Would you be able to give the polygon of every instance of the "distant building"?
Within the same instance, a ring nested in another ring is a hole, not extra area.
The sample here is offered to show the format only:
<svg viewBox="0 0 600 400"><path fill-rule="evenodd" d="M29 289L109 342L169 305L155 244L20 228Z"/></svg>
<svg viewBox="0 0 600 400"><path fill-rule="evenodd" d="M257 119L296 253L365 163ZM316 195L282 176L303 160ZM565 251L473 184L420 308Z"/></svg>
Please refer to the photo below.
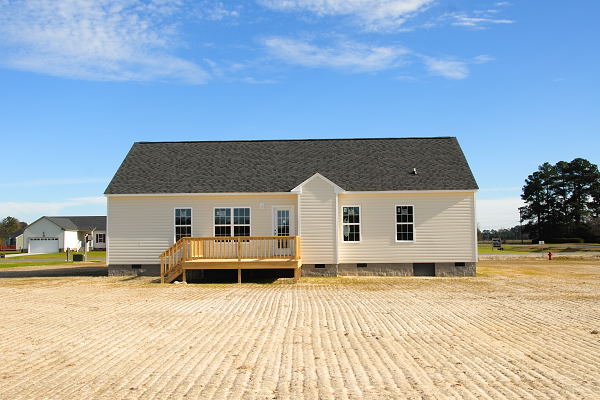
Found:
<svg viewBox="0 0 600 400"><path fill-rule="evenodd" d="M85 234L90 235L91 241L87 249L95 249L102 250L106 248L106 216L44 216L27 226L23 233L23 249L30 253L53 253L68 250L79 251L84 249L85 241Z"/></svg>

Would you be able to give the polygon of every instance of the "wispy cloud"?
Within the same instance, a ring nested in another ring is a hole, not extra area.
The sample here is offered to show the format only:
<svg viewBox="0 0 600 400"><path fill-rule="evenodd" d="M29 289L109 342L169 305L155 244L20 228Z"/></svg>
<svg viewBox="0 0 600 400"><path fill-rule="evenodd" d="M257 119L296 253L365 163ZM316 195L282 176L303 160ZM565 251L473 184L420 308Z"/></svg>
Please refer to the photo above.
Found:
<svg viewBox="0 0 600 400"><path fill-rule="evenodd" d="M287 63L309 67L322 67L348 70L354 72L367 72L378 71L393 68L402 63L403 57L410 52L402 47L382 46L373 46L348 40L340 40L335 45L319 46L306 41L280 37L273 37L264 40L264 44L271 55Z"/></svg>
<svg viewBox="0 0 600 400"><path fill-rule="evenodd" d="M13 187L24 187L47 186L74 185L83 184L104 183L108 184L109 179L103 178L77 178L73 179L59 179L37 180L24 181L12 182L8 182L0 183L0 187L4 188Z"/></svg>
<svg viewBox="0 0 600 400"><path fill-rule="evenodd" d="M435 0L259 0L260 4L271 9L283 11L306 11L311 12L319 16L348 16L353 18L366 29L374 31L392 29L400 26L413 16L425 10L429 6L433 4Z"/></svg>
<svg viewBox="0 0 600 400"><path fill-rule="evenodd" d="M201 18L213 21L234 20L240 17L240 13L239 8L232 7L232 8L227 7L223 2L217 1L204 0L199 2L198 1L199 7L195 8L194 11L195 15Z"/></svg>
<svg viewBox="0 0 600 400"><path fill-rule="evenodd" d="M480 55L466 61L448 58L438 58L424 55L420 55L426 67L430 74L443 77L448 79L459 80L467 78L470 74L469 64L481 64L493 61L493 57L486 55Z"/></svg>
<svg viewBox="0 0 600 400"><path fill-rule="evenodd" d="M0 206L3 216L13 216L23 221L31 222L40 217L46 215L62 215L67 214L69 209L82 210L78 212L90 215L101 214L105 213L106 201L105 197L79 197L57 202L0 202Z"/></svg>
<svg viewBox="0 0 600 400"><path fill-rule="evenodd" d="M444 77L450 79L458 80L465 79L469 74L469 69L466 63L462 61L443 59L425 56L423 59L428 70L431 74Z"/></svg>
<svg viewBox="0 0 600 400"><path fill-rule="evenodd" d="M177 19L184 10L184 2L180 0L71 0L58 2L47 0L24 0L20 1L0 1L0 39L3 49L0 53L0 63L13 68L70 78L109 81L133 81L172 80L195 84L205 83L209 78L208 73L199 65L174 55L178 30Z"/></svg>
<svg viewBox="0 0 600 400"><path fill-rule="evenodd" d="M511 19L499 17L500 11L498 8L509 6L511 4L507 2L495 2L495 8L474 10L470 12L463 12L465 11L448 13L442 15L441 19L451 20L450 24L454 26L463 27L475 30L480 30L487 29L490 25L507 24L513 24L515 21Z"/></svg>

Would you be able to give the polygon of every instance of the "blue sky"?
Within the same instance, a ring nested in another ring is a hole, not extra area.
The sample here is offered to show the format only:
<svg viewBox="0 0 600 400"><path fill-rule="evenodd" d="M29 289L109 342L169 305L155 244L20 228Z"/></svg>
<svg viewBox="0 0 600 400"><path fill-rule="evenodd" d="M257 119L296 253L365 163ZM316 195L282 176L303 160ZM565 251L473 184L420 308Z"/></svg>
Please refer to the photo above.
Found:
<svg viewBox="0 0 600 400"><path fill-rule="evenodd" d="M134 141L437 136L458 136L480 186L478 213L481 228L511 226L518 222L519 193L524 180L540 163L584 157L599 164L600 126L600 31L596 19L600 12L600 2L590 0L567 3L555 1L342 0L261 0L227 1L110 0L16 1L0 1L0 134L3 171L0 186L0 216L13 215L29 223L41 215L105 214L104 189Z"/></svg>

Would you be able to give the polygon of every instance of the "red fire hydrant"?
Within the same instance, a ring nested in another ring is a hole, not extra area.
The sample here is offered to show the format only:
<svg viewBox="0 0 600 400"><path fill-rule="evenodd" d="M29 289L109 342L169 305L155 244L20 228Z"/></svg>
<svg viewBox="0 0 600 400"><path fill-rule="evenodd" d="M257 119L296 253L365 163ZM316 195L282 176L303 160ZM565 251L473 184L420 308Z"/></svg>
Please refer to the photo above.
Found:
<svg viewBox="0 0 600 400"><path fill-rule="evenodd" d="M552 252L548 252L547 256L548 254L548 259L551 260L552 260L552 254L553 256Z"/></svg>

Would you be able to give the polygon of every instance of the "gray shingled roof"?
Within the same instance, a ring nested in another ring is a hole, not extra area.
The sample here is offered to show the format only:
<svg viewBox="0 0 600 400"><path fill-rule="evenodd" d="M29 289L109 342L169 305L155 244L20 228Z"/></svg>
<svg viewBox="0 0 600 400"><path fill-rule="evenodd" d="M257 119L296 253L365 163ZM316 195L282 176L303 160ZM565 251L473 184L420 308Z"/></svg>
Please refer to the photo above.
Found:
<svg viewBox="0 0 600 400"><path fill-rule="evenodd" d="M106 216L47 216L45 217L65 230L75 231L85 231L90 230L94 228L97 230L106 230Z"/></svg>
<svg viewBox="0 0 600 400"><path fill-rule="evenodd" d="M457 140L453 137L429 138L341 139L303 140L235 141L161 142L138 142L134 144L106 190L106 194L187 193L279 192L287 192L318 172L347 191L430 190L466 190L477 189L477 185ZM412 174L413 168L417 169L417 175Z"/></svg>

